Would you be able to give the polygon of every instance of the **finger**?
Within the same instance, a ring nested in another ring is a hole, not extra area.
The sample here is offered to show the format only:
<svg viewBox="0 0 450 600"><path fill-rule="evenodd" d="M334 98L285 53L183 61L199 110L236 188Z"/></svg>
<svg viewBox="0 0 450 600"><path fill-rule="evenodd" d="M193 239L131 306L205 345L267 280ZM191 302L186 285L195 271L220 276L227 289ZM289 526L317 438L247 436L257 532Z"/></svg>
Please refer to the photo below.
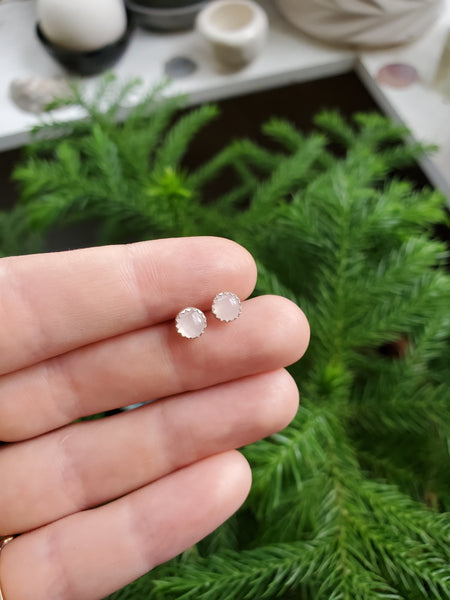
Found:
<svg viewBox="0 0 450 600"><path fill-rule="evenodd" d="M244 303L242 316L231 324L224 324L210 316L207 332L197 340L186 340L176 333L173 321L94 344L12 374L0 377L0 440L11 442L26 439L62 426L80 417L208 386L236 378L285 366L294 362L305 352L309 338L309 328L305 316L295 304L283 298L272 296L254 298Z"/></svg>
<svg viewBox="0 0 450 600"><path fill-rule="evenodd" d="M126 246L114 246L51 254L5 258L0 260L0 323L2 334L0 338L0 373L10 372L99 340L167 320L184 307L191 305L203 308L209 305L217 292L228 289L245 298L252 292L256 276L254 261L246 250L231 241L215 238L183 238L139 243Z"/></svg>
<svg viewBox="0 0 450 600"><path fill-rule="evenodd" d="M2 554L0 575L5 598L9 600L99 600L188 548L213 530L239 508L248 493L251 473L245 460L236 451L212 457L171 474L156 482L103 507L76 514L17 538L6 546Z"/></svg>
<svg viewBox="0 0 450 600"><path fill-rule="evenodd" d="M294 418L298 405L298 391L295 382L285 370L279 370L168 399L112 418L76 424L48 435L20 444L4 448L0 454L0 468L3 490L0 500L0 532L6 535L30 530L65 516L100 504L123 495L184 466L211 455L240 447L272 434L285 427Z"/></svg>

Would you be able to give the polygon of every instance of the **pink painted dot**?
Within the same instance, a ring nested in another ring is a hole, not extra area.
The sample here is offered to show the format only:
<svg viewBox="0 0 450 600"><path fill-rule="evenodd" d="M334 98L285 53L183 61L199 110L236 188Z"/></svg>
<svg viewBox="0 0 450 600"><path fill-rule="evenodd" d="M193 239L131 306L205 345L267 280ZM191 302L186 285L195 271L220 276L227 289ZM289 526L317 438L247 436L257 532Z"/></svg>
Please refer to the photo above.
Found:
<svg viewBox="0 0 450 600"><path fill-rule="evenodd" d="M387 64L380 68L376 76L376 79L379 84L386 85L397 88L406 88L415 83L419 80L419 76L417 70L414 66L404 63L393 63L391 64Z"/></svg>

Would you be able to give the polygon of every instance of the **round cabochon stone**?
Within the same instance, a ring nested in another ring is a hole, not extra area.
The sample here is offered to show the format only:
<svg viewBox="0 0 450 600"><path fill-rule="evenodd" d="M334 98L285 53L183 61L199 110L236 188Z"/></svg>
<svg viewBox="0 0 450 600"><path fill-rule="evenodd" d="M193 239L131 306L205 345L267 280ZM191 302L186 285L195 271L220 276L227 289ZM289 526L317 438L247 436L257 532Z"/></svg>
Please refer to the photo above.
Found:
<svg viewBox="0 0 450 600"><path fill-rule="evenodd" d="M235 294L231 292L220 292L215 298L213 302L212 309L213 314L221 321L228 322L235 320L241 313L241 303L239 297Z"/></svg>
<svg viewBox="0 0 450 600"><path fill-rule="evenodd" d="M179 334L188 339L193 339L202 335L206 328L207 322L205 315L201 310L193 307L188 307L179 313L176 318L176 327Z"/></svg>

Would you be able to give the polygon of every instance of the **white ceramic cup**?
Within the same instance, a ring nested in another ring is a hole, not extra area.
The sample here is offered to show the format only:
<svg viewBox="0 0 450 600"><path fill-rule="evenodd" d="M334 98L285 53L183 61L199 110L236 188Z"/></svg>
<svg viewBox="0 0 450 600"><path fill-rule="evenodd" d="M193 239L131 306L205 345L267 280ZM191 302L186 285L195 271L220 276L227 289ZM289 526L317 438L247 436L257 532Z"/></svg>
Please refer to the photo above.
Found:
<svg viewBox="0 0 450 600"><path fill-rule="evenodd" d="M196 23L197 30L211 45L218 60L232 67L240 67L253 60L263 49L266 39L268 28L268 19L266 14L259 4L250 0L212 0L198 15Z"/></svg>

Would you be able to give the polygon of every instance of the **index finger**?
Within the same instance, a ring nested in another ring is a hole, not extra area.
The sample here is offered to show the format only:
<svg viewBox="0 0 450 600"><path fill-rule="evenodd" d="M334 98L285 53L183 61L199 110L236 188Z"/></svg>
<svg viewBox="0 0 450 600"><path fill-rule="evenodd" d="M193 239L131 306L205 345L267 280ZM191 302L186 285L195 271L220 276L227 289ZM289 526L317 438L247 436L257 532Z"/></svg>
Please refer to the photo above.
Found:
<svg viewBox="0 0 450 600"><path fill-rule="evenodd" d="M242 247L228 240L210 237L157 240L128 245L85 249L67 252L0 259L0 374L13 371L94 342L170 319L179 311L188 306L195 306L202 309L210 307L212 299L220 291L229 290L244 298L252 292L256 279L256 267L250 254Z"/></svg>

